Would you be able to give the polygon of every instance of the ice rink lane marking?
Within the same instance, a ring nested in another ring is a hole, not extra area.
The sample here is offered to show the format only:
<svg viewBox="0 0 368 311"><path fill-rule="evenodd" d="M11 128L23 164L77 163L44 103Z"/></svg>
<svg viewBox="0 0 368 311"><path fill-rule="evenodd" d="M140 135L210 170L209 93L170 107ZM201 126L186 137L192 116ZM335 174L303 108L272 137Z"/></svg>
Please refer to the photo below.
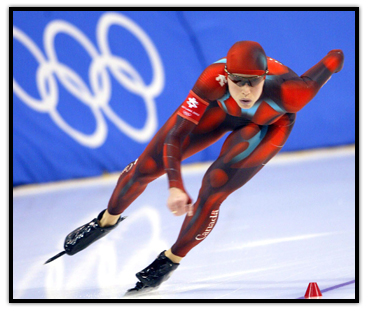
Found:
<svg viewBox="0 0 368 311"><path fill-rule="evenodd" d="M340 232L327 232L325 233L309 234L305 235L286 237L282 238L268 239L251 242L246 243L242 245L235 246L226 248L218 248L217 250L213 250L213 252L220 252L237 250L241 250L245 248L249 248L261 246L265 246L275 244L286 242L297 241L306 239L310 239L323 236L335 234L337 234Z"/></svg>
<svg viewBox="0 0 368 311"><path fill-rule="evenodd" d="M322 290L320 290L323 296L323 293L333 290L355 283L355 280L352 280L350 281L336 285ZM297 299L305 299L303 295L302 297L296 298Z"/></svg>

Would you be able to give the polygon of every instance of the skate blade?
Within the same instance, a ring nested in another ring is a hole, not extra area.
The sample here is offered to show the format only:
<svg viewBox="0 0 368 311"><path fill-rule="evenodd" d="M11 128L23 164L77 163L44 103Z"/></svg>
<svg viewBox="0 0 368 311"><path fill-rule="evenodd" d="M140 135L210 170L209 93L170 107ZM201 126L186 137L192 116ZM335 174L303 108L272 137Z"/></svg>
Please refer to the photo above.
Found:
<svg viewBox="0 0 368 311"><path fill-rule="evenodd" d="M60 257L66 253L66 251L63 251L61 252L47 260L44 264L44 265L49 263Z"/></svg>
<svg viewBox="0 0 368 311"><path fill-rule="evenodd" d="M139 289L138 290L137 287L130 289L125 293L124 297L131 298L136 298L142 296L143 296L154 291L158 289L158 287L144 287Z"/></svg>

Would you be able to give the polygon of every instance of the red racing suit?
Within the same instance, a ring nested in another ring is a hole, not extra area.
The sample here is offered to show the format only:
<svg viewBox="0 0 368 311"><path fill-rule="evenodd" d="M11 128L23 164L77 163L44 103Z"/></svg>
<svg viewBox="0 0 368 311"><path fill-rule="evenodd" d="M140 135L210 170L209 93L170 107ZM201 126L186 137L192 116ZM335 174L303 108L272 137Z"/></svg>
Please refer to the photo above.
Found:
<svg viewBox="0 0 368 311"><path fill-rule="evenodd" d="M300 77L289 68L269 57L267 59L269 72L265 80L262 94L251 109L241 109L229 93L227 82L227 75L224 70L226 58L221 59L207 67L200 76L184 101L156 134L139 158L127 166L120 176L108 205L109 213L115 215L121 214L144 190L149 183L166 172L169 182L169 187L176 187L185 191L181 174L181 161L209 146L226 134L230 132L223 145L219 156L205 173L197 199L194 204L193 216L186 216L178 237L171 249L173 254L183 257L195 246L207 237L217 222L220 206L227 196L245 184L273 157L278 153L285 143L293 127L297 113L316 95L319 90L330 78L332 74L341 70L344 62L344 56L341 50L332 50L319 62Z"/></svg>

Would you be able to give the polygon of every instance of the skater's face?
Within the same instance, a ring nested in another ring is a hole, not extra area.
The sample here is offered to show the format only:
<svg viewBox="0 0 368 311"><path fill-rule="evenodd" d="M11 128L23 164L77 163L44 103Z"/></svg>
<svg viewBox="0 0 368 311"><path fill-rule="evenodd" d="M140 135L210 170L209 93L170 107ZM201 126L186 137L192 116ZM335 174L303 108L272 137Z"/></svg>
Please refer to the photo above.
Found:
<svg viewBox="0 0 368 311"><path fill-rule="evenodd" d="M234 74L228 73L228 85L230 94L234 99L240 108L244 109L248 109L252 108L255 103L260 97L262 93L265 79L266 75L259 76L240 74Z"/></svg>

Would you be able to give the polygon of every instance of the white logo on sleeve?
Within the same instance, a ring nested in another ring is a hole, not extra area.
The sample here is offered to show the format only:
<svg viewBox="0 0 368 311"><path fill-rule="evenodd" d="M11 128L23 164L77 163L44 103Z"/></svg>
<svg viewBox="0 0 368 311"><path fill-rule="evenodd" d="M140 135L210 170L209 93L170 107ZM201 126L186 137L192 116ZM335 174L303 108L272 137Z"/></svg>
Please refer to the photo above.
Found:
<svg viewBox="0 0 368 311"><path fill-rule="evenodd" d="M227 80L225 76L220 74L219 74L217 78L216 77L216 81L218 81L221 87L225 85L227 82Z"/></svg>
<svg viewBox="0 0 368 311"><path fill-rule="evenodd" d="M198 103L197 100L193 97L191 98L189 98L187 102L188 106L190 107L188 108L197 108L198 106L197 107Z"/></svg>

